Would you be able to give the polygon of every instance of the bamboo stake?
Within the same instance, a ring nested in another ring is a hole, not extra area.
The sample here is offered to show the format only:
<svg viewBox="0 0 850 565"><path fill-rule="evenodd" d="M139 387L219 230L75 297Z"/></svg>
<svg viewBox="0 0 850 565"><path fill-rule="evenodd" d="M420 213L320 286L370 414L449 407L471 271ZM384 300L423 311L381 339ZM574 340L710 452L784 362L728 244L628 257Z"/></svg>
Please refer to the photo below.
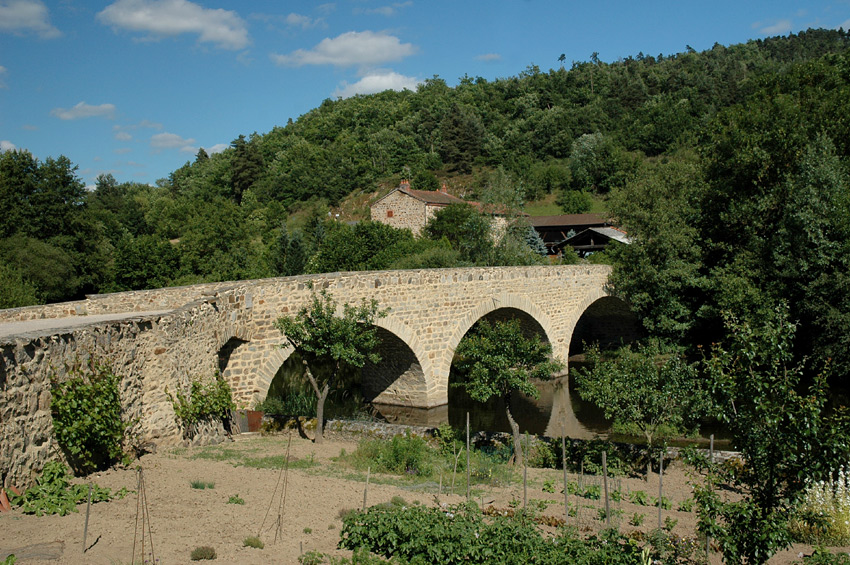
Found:
<svg viewBox="0 0 850 565"><path fill-rule="evenodd" d="M562 463L564 479L564 498L565 520L565 525L567 524L569 515L568 514L568 480L566 460L565 439L562 431L561 441L562 443Z"/></svg>
<svg viewBox="0 0 850 565"><path fill-rule="evenodd" d="M470 434L470 420L469 412L466 413L466 438L467 460L466 470L467 488L467 502L471 501L470 500Z"/></svg>
<svg viewBox="0 0 850 565"><path fill-rule="evenodd" d="M87 532L89 520L92 492L92 486L90 482L88 488L88 496L86 514L84 529L83 541L82 548L82 552L85 553L86 551L87 537Z"/></svg>
<svg viewBox="0 0 850 565"><path fill-rule="evenodd" d="M609 495L608 484L607 461L607 451L603 451L602 454L603 481L604 499L604 504L606 516L606 526L610 527L610 512Z"/></svg>
<svg viewBox="0 0 850 565"><path fill-rule="evenodd" d="M663 462L664 452L663 449L659 457L659 485L658 508L658 529L661 530L662 526L662 508L663 486Z"/></svg>
<svg viewBox="0 0 850 565"><path fill-rule="evenodd" d="M366 512L367 502L368 490L370 479L370 474L371 468L370 465L367 469L367 474L363 497L363 511Z"/></svg>

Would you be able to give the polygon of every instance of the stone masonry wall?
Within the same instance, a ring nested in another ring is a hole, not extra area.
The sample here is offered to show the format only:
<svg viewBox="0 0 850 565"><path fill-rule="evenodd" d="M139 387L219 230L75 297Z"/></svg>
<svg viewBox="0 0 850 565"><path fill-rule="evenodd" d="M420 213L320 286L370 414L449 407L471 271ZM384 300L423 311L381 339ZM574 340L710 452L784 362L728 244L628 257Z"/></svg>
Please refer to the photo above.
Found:
<svg viewBox="0 0 850 565"><path fill-rule="evenodd" d="M46 460L59 456L52 434L50 411L50 378L67 378L66 365L90 354L109 361L122 379L122 400L126 414L137 423L132 431L137 440L176 445L185 441L167 392L188 391L192 378L211 379L222 363L239 407L249 407L264 397L275 373L290 353L274 324L279 316L293 315L310 300L312 289L328 291L340 303L374 299L390 313L376 323L393 340L386 352L396 357L379 370L380 402L425 408L446 404L448 377L454 350L466 331L481 317L503 309L521 310L540 325L558 358L567 360L572 332L580 315L592 304L607 295L608 267L587 265L415 270L321 274L90 297L85 306L115 312L126 307L128 318L78 327L51 335L50 331L0 338L0 483L25 485ZM134 311L174 307L164 315L132 317ZM43 307L45 316L76 309L66 304ZM0 320L19 319L19 311L11 315L0 310ZM29 308L26 315L40 318L38 308Z"/></svg>
<svg viewBox="0 0 850 565"><path fill-rule="evenodd" d="M420 233L428 219L426 215L426 207L425 203L402 192L396 190L374 204L371 208L371 220L381 222L400 229L410 229L416 236ZM392 216L388 215L391 211Z"/></svg>

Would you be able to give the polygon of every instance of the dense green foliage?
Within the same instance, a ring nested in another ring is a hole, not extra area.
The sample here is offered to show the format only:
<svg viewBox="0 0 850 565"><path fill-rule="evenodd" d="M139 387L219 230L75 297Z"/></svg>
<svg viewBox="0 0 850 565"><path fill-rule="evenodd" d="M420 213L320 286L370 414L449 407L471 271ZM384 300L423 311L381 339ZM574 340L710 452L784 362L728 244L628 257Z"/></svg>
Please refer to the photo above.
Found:
<svg viewBox="0 0 850 565"><path fill-rule="evenodd" d="M207 383L199 379L192 379L189 394L185 395L178 390L171 399L175 414L184 426L188 429L203 421L223 421L228 419L231 413L236 407L232 397L231 389L225 380L216 374L214 378Z"/></svg>
<svg viewBox="0 0 850 565"><path fill-rule="evenodd" d="M327 291L323 290L318 293L313 292L310 304L299 309L295 316L282 316L274 324L284 337L285 343L280 347L292 347L301 357L306 378L310 384L317 399L316 408L317 424L315 442L321 442L323 438L324 405L329 393L336 385L343 370L348 367L362 368L367 362L378 363L381 357L374 351L379 344L377 329L373 324L376 319L386 316L387 311L378 309L376 300L368 302L364 299L358 307L344 303L341 316L336 316L337 304Z"/></svg>
<svg viewBox="0 0 850 565"><path fill-rule="evenodd" d="M850 421L845 410L831 411L827 409L826 378L823 372L817 373L808 391L802 389L803 366L794 357L791 346L796 328L788 319L787 309L779 307L761 324L738 321L734 316L727 319L728 336L727 343L717 345L705 365L717 403L717 417L727 425L732 435L733 445L740 451L744 461L744 466L711 467L708 482L695 488L695 498L699 504L700 530L720 543L726 562L763 563L776 551L790 545L791 535L787 525L809 481L826 479L845 462L850 452L850 439L846 434ZM725 499L715 487L718 482L732 486L742 496L738 499Z"/></svg>
<svg viewBox="0 0 850 565"><path fill-rule="evenodd" d="M25 491L19 496L13 492L9 492L10 502L26 514L34 514L38 516L57 514L63 516L72 512L77 512L76 505L88 501L89 487L85 484L71 485L67 467L62 462L52 461L45 464L40 476L36 480L36 484ZM109 488L103 488L96 485L91 485L91 503L109 501L114 497ZM122 488L116 496L123 497L126 491Z"/></svg>
<svg viewBox="0 0 850 565"><path fill-rule="evenodd" d="M519 513L512 517L498 516L487 520L474 503L430 509L419 505L391 504L371 507L365 512L355 511L346 516L341 534L340 547L350 549L363 548L386 557L397 557L407 563L491 563L520 564L532 563L551 564L639 564L641 553L639 547L624 537L612 532L603 533L599 538L580 539L567 530L554 537L544 536L530 515Z"/></svg>
<svg viewBox="0 0 850 565"><path fill-rule="evenodd" d="M454 88L435 76L413 90L323 101L317 108L264 134L239 135L225 151L211 155L204 152L152 186L119 181L105 174L88 191L65 156L40 161L24 150L0 153L0 266L3 306L73 299L88 293L347 269L519 263L534 257L505 248L506 257L493 259L474 242L445 247L407 241L377 259L356 260L322 244L338 223L329 219L330 206L394 186L402 176L412 180L413 188L434 189L446 179L453 191L488 203L496 187L489 172L503 170L515 193L534 200L554 193L567 212L586 211L589 195L617 197L631 185L652 187L652 178L665 179L659 168L680 169L683 161L696 169L686 187L708 184L711 191L680 207L681 201L664 196L659 207L674 204L669 216L677 216L700 237L657 242L654 252L674 251L666 261L675 269L644 302L671 306L646 318L678 333L722 328L712 307L698 313L694 302L705 292L720 305L726 299L708 288L707 278L725 277L745 299L750 288L810 297L800 304L800 316L829 338L818 354L846 358L846 304L824 303L819 296L847 296L846 265L822 260L842 256L841 214L824 218L825 202L840 190L818 191L828 173L840 176L847 153L847 34L841 31L811 30L800 34L671 55L636 55L607 64L596 58L545 71L533 66L513 77L492 80L464 76ZM776 270L740 280L750 265L786 253L775 239L808 246L813 255L797 268L777 261ZM807 143L827 151L831 140L834 159L813 168L800 167ZM650 228L617 210L617 217L642 239ZM824 229L802 235L796 227L810 218L824 219ZM781 195L790 190L800 193L782 206ZM759 219L743 231L738 229L740 219ZM367 228L364 243L375 243Z"/></svg>
<svg viewBox="0 0 850 565"><path fill-rule="evenodd" d="M607 418L621 424L628 423L636 424L647 440L650 449L659 432L664 429L682 435L692 431L706 414L711 404L707 390L695 365L688 364L677 352L664 347L655 340L633 347L627 346L617 351L603 355L597 346L591 346L586 353L590 369L578 369L575 380L577 391L583 399L593 403L601 409Z"/></svg>
<svg viewBox="0 0 850 565"><path fill-rule="evenodd" d="M551 359L551 345L537 336L526 336L519 321L515 319L491 324L486 320L479 321L461 341L456 349L453 363L460 377L454 386L462 387L473 400L485 402L492 397L504 398L508 421L513 432L516 463L521 465L523 459L518 426L512 415L512 396L517 392L533 398L539 397L539 393L532 380L547 380L564 367L563 362Z"/></svg>
<svg viewBox="0 0 850 565"><path fill-rule="evenodd" d="M90 357L88 363L75 366L69 372L69 380L53 382L51 406L54 432L57 442L68 458L75 472L85 474L104 469L123 457L123 438L128 425L123 418L119 386L120 378L106 365Z"/></svg>

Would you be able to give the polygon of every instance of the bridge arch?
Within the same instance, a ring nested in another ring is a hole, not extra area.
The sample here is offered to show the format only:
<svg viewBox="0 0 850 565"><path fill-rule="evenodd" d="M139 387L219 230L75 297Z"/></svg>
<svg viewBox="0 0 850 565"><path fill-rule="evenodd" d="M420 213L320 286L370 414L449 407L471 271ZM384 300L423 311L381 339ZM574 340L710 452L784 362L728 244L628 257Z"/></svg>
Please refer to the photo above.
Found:
<svg viewBox="0 0 850 565"><path fill-rule="evenodd" d="M545 339L554 344L554 334L552 321L545 311L526 296L509 293L501 293L495 296L484 299L462 316L446 344L439 364L434 366L434 375L440 396L434 405L444 404L448 402L448 389L451 366L455 351L461 340L477 321L499 310L514 310L522 312L538 325Z"/></svg>
<svg viewBox="0 0 850 565"><path fill-rule="evenodd" d="M427 405L428 397L434 386L426 377L431 374L431 361L422 352L419 339L407 326L391 316L376 320L374 325L378 328L380 341L379 350L383 360L377 365L366 364L361 383L367 400L385 404L418 405ZM263 343L253 343L234 336L222 347L225 352L228 344L238 342L238 347L248 349L245 355L252 367L253 387L249 394L249 399L242 395L242 403L250 406L265 399L278 372L295 350L280 336L276 339L268 339ZM232 386L238 383L240 368L225 375Z"/></svg>

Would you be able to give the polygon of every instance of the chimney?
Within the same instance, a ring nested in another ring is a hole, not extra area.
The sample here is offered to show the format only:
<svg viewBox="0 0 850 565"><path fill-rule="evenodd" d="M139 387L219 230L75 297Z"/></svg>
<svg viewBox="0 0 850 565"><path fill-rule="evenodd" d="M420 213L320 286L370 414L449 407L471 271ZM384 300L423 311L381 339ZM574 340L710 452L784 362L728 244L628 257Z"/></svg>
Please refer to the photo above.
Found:
<svg viewBox="0 0 850 565"><path fill-rule="evenodd" d="M402 179L400 183L400 184L399 188L404 189L410 189L410 184L408 179Z"/></svg>
<svg viewBox="0 0 850 565"><path fill-rule="evenodd" d="M445 181L444 181L440 190L441 193L447 194L447 185Z"/></svg>

